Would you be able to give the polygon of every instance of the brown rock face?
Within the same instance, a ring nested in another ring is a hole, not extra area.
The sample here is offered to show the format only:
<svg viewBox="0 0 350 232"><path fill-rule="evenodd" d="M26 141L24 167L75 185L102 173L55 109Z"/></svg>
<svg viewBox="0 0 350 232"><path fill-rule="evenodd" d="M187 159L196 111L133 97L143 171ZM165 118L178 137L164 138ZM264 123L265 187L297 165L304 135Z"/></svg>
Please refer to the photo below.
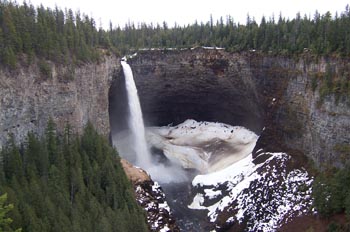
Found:
<svg viewBox="0 0 350 232"><path fill-rule="evenodd" d="M134 185L142 183L142 182L151 181L151 180L148 174L143 170L134 166L124 159L121 159L121 163L124 170L128 178Z"/></svg>
<svg viewBox="0 0 350 232"><path fill-rule="evenodd" d="M134 187L134 191L136 200L141 207L145 210L150 231L180 231L166 201L165 195L162 188L156 183L152 181L147 173L143 170L139 168L134 166L124 159L121 159L121 163L124 170L128 178L132 183Z"/></svg>

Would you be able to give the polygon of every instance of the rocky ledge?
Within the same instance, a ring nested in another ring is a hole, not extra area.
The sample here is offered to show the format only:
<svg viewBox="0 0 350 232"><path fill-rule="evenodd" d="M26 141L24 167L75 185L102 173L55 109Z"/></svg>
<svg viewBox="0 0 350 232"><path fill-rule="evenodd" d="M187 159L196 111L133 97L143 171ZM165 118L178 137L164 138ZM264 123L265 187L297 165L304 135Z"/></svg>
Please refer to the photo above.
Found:
<svg viewBox="0 0 350 232"><path fill-rule="evenodd" d="M122 158L121 160L122 165L128 177L131 181L134 187L136 200L141 207L145 210L150 231L155 232L157 231L162 232L175 231L180 231L172 214L167 202L166 203L165 195L162 189L157 182L152 181L147 173L143 170L130 164L129 162Z"/></svg>

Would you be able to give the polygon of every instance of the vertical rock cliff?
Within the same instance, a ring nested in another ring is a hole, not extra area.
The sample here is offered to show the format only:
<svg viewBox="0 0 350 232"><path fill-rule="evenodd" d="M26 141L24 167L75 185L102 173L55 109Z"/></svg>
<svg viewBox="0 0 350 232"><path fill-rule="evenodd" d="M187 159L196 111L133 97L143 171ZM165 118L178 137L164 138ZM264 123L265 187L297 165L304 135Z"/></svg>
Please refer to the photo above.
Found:
<svg viewBox="0 0 350 232"><path fill-rule="evenodd" d="M349 97L345 96L338 98L333 94L320 96L320 84L313 89L313 76L326 74L329 64L334 69L333 76L348 75L350 68L346 59L319 59L305 55L295 58L268 55L255 52L240 53L229 53L223 50L196 48L198 49L141 51L135 58L129 60L133 70L140 97L146 124L151 125L166 125L171 123L178 124L189 118L208 121L218 121L234 125L244 126L262 135L258 144L272 150L281 150L286 148L300 151L315 161L318 166L325 162L338 166L342 164L341 157L345 156L350 148L350 108ZM61 132L68 121L75 131L79 133L87 121L91 121L100 133L108 135L110 131L110 123L113 130L125 129L127 111L125 89L119 59L107 55L99 64L85 64L70 70L65 66L51 64L51 74L45 77L35 62L29 66L19 66L18 70L10 71L0 70L0 147L6 141L10 133L15 135L16 140L22 141L30 130L42 135L49 117L53 118ZM67 73L71 73L71 79L64 77Z"/></svg>
<svg viewBox="0 0 350 232"><path fill-rule="evenodd" d="M344 148L350 147L350 135L348 132L350 129L350 102L349 95L343 94L338 95L331 93L321 96L322 89L327 73L327 66L333 69L331 78L336 81L346 74L349 70L346 59L318 58L305 54L297 58L275 57L263 55L249 54L248 57L255 81L259 87L259 94L264 101L266 130L258 143L258 147L262 146L266 146L273 151L286 149L290 149L294 151L300 151L313 160L318 167L325 165L340 166L344 164Z"/></svg>
<svg viewBox="0 0 350 232"><path fill-rule="evenodd" d="M342 147L350 147L350 102L349 95L344 95L336 96L336 94L329 94L325 96L321 96L321 83L318 79L318 85L313 91L312 86L312 82L315 75L326 75L328 65L334 66L333 79L337 79L341 75L339 70L344 69L349 69L349 66L343 60L327 59L321 59L317 62L306 63L304 59L298 61L295 68L297 72L295 76L288 81L282 102L283 103L278 110L276 121L283 125L285 142L290 146L302 150L305 154L313 159L318 166L328 165L341 166L344 164L344 156L349 155L349 151L343 151Z"/></svg>
<svg viewBox="0 0 350 232"><path fill-rule="evenodd" d="M108 93L113 74L116 68L120 66L118 60L114 57L110 56L106 56L98 63L88 63L77 67L72 70L68 70L68 67L50 63L51 71L47 76L43 74L35 63L28 67L24 66L20 66L16 70L10 71L0 70L0 136L0 146L4 144L11 132L17 141L23 141L28 132L32 131L40 135L44 132L49 117L51 117L57 125L59 131L63 131L65 125L69 122L72 127L74 132L80 133L85 124L90 120L100 134L108 135L110 131L108 107L109 106ZM67 73L71 74L70 78L67 78Z"/></svg>

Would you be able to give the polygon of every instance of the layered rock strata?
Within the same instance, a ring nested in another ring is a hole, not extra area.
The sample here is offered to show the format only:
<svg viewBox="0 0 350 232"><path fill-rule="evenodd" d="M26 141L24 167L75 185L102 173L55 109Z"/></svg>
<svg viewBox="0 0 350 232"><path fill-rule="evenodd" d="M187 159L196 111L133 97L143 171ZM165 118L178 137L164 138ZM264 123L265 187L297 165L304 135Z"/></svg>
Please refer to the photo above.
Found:
<svg viewBox="0 0 350 232"><path fill-rule="evenodd" d="M17 69L11 71L0 69L0 147L5 143L11 133L15 136L16 141L20 142L24 140L28 132L33 132L39 135L43 134L50 116L56 124L59 132L62 132L65 126L69 123L75 133L81 133L84 126L89 120L92 123L99 133L108 136L110 131L108 105L109 107L108 92L113 76L113 74L119 65L118 59L112 56L104 56L100 63L89 63L70 69L66 66L49 63L50 73L43 74L39 67L35 62L29 66L21 66Z"/></svg>

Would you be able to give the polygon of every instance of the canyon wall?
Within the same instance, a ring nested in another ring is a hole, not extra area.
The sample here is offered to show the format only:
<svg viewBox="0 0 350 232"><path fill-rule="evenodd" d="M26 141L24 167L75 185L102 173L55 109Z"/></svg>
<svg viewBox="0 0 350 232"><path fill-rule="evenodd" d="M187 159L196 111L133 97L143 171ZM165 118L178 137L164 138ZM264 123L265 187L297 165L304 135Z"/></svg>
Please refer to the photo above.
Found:
<svg viewBox="0 0 350 232"><path fill-rule="evenodd" d="M309 54L304 54L297 58L287 58L248 54L252 71L259 89L259 93L265 101L265 121L266 131L261 138L263 145L269 147L273 151L287 149L294 152L301 152L314 161L317 167L334 166L343 166L349 154L350 142L350 103L349 94L328 94L321 96L321 86L324 85L327 67L332 67L333 70L331 74L333 80L338 80L342 78L349 79L348 73L349 67L347 59L323 58L314 57ZM331 88L335 88L334 84Z"/></svg>
<svg viewBox="0 0 350 232"><path fill-rule="evenodd" d="M189 118L197 120L218 121L234 125L241 125L261 135L257 147L275 151L288 149L292 151L300 152L313 159L318 167L323 164L342 165L350 147L350 105L348 96L343 96L338 99L332 94L321 97L319 93L320 84L313 90L313 75L324 75L329 64L334 66L334 76L342 69L350 69L346 59L318 59L305 54L297 58L292 58L262 54L253 51L244 53L229 53L223 50L197 48L182 50L158 50L140 51L136 57L128 60L133 70L136 84L138 88L146 125L158 125L178 124ZM80 132L89 119L101 134L108 135L111 127L112 131L121 130L127 127L126 119L128 110L126 106L127 99L119 59L107 55L99 64L84 64L74 69L72 78L68 80L63 77L67 71L67 67L51 64L52 70L50 77L44 77L37 65L21 66L15 71L0 70L0 147L4 144L12 132L17 141L23 141L29 130L42 135L50 116L52 117L61 132L68 121L76 133Z"/></svg>
<svg viewBox="0 0 350 232"><path fill-rule="evenodd" d="M31 131L39 135L44 133L49 118L51 117L56 124L59 132L62 132L68 121L75 133L80 133L87 122L91 121L99 133L108 136L110 132L108 106L108 92L116 66L120 66L117 58L110 56L106 56L98 63L89 63L76 67L72 70L68 70L67 66L60 65L49 63L51 71L45 75L35 62L29 66L21 66L12 71L0 70L0 85L1 89L0 94L0 147L5 143L11 133L15 136L16 141L22 141L26 138L27 133ZM68 78L67 73L71 75Z"/></svg>
<svg viewBox="0 0 350 232"><path fill-rule="evenodd" d="M342 158L350 143L350 109L348 97L342 97L337 102L333 94L320 98L319 87L314 90L311 86L314 75L324 75L329 64L335 67L335 76L337 71L347 65L347 61L340 59L318 59L307 54L294 58L261 54L254 51L243 53L229 53L222 50L197 48L184 50L157 50L141 51L134 57L128 60L133 70L135 80L139 93L146 124L151 125L157 125L178 124L189 118L198 120L215 121L244 126L261 136L256 150L261 148L272 151L288 151L292 153L303 153L314 161L316 165L329 164L337 166L342 165ZM126 118L121 115L128 110L123 105L126 99L123 87L123 76L119 72L111 89L110 107L118 110L119 115L114 114L115 121L111 121L112 128L125 129L126 125Z"/></svg>

